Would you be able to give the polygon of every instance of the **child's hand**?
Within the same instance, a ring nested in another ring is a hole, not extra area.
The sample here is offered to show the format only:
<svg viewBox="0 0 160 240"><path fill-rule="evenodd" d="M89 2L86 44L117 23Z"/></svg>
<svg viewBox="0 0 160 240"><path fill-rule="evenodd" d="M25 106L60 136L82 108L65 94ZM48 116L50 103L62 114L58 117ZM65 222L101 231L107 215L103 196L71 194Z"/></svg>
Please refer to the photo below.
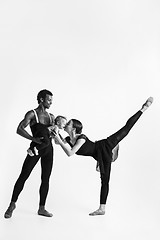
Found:
<svg viewBox="0 0 160 240"><path fill-rule="evenodd" d="M48 129L50 133L52 130L54 130L55 127L53 126L49 126Z"/></svg>

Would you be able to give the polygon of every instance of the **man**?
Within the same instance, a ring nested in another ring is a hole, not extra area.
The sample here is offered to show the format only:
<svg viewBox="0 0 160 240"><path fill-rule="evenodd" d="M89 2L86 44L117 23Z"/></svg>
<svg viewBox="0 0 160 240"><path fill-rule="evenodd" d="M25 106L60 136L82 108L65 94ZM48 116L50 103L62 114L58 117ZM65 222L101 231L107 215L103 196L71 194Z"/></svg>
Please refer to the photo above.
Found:
<svg viewBox="0 0 160 240"><path fill-rule="evenodd" d="M7 210L4 215L5 218L10 218L14 209L16 208L16 201L24 186L25 182L29 177L31 172L35 166L39 159L41 159L41 167L42 171L41 178L41 184L39 194L40 192L40 199L38 213L40 215L48 217L52 217L52 214L45 210L45 203L49 188L49 179L51 174L53 162L53 148L50 137L50 142L45 149L44 147L41 151L40 150L38 155L31 156L28 154L24 161L20 175L15 184L12 195L10 204ZM17 134L18 134L25 138L35 142L36 143L41 144L44 138L39 138L35 137L35 133L36 125L39 124L48 127L54 124L55 117L47 112L46 109L49 109L52 103L52 98L53 94L49 91L45 89L40 91L37 96L38 104L39 104L37 108L33 110L28 111L25 116L23 120L19 124L17 130ZM26 130L27 125L31 127L32 137Z"/></svg>

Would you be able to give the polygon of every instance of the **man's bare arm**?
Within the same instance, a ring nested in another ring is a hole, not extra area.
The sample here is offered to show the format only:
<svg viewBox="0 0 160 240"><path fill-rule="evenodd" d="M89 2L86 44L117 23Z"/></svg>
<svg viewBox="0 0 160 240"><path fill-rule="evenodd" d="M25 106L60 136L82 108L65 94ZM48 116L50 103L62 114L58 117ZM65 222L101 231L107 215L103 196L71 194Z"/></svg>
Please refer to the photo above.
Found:
<svg viewBox="0 0 160 240"><path fill-rule="evenodd" d="M25 129L30 123L32 119L33 121L34 115L33 111L28 111L30 112L27 112L24 118L19 124L17 128L17 134L18 134L23 137L30 140L40 144L41 142L40 138L35 138L28 133Z"/></svg>

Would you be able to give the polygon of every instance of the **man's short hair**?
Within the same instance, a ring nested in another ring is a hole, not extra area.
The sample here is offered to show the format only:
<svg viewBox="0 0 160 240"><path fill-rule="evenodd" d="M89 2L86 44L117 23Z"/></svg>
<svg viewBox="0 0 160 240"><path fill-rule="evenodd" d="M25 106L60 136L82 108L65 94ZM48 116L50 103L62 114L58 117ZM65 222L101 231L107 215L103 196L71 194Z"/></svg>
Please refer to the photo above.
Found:
<svg viewBox="0 0 160 240"><path fill-rule="evenodd" d="M37 97L38 105L41 101L40 102L41 97L44 101L45 99L47 94L51 96L53 96L52 92L49 91L49 90L43 89L45 90L41 90L38 94Z"/></svg>

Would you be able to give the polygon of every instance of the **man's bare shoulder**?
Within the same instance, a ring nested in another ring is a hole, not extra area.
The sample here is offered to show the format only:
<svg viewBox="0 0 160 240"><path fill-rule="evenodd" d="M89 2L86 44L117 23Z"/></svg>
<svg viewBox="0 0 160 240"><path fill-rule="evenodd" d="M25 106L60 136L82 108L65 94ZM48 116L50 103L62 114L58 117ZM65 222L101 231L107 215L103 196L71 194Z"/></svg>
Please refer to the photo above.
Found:
<svg viewBox="0 0 160 240"><path fill-rule="evenodd" d="M36 123L36 119L35 114L33 110L29 110L25 115L24 120L27 124L30 124L30 126L34 125Z"/></svg>
<svg viewBox="0 0 160 240"><path fill-rule="evenodd" d="M20 123L19 122L19 127L24 127L24 128L30 124L31 125L35 122L35 118L33 110L29 110L28 113L27 111L24 117Z"/></svg>
<svg viewBox="0 0 160 240"><path fill-rule="evenodd" d="M51 113L49 113L50 117L54 120L55 120L55 116Z"/></svg>
<svg viewBox="0 0 160 240"><path fill-rule="evenodd" d="M27 113L26 111L25 118L28 118L33 119L35 116L35 114L33 110L29 110Z"/></svg>
<svg viewBox="0 0 160 240"><path fill-rule="evenodd" d="M51 117L55 118L55 116L51 113L49 113Z"/></svg>

